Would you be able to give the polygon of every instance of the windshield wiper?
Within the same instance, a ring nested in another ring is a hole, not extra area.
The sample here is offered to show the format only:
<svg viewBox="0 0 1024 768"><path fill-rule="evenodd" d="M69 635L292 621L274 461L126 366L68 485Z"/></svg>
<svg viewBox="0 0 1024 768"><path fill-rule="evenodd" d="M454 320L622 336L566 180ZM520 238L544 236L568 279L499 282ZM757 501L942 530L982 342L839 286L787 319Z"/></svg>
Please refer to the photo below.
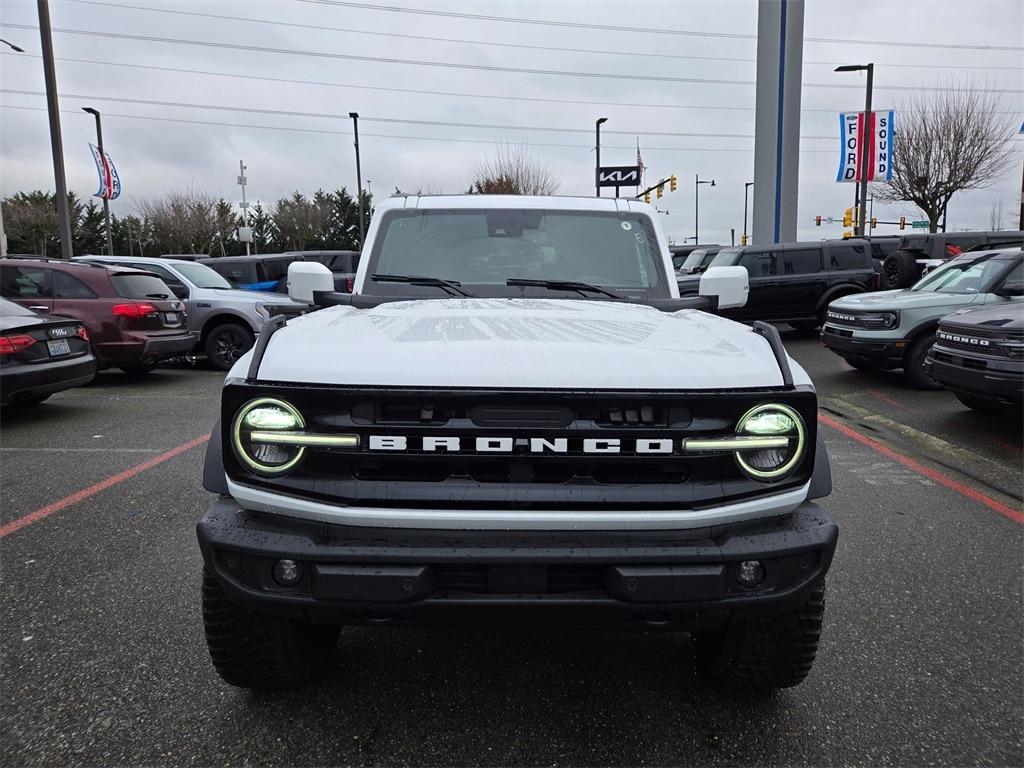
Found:
<svg viewBox="0 0 1024 768"><path fill-rule="evenodd" d="M453 295L457 294L466 297L472 297L476 295L461 288L461 282L454 280L448 280L434 277L384 274L374 274L369 278L376 282L385 282L402 283L419 286L438 287Z"/></svg>
<svg viewBox="0 0 1024 768"><path fill-rule="evenodd" d="M598 293L616 299L623 299L623 297L599 286L581 282L562 280L543 280L520 278L510 278L506 280L506 286L539 287L553 290L574 291L584 295L588 293Z"/></svg>

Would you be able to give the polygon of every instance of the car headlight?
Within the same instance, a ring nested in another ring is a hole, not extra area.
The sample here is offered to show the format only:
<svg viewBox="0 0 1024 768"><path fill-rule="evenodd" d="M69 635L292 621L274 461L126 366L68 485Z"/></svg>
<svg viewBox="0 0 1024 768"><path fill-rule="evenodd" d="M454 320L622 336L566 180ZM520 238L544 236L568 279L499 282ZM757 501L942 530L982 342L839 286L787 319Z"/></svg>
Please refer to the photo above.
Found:
<svg viewBox="0 0 1024 768"><path fill-rule="evenodd" d="M896 312L879 312L875 313L869 313L861 316L865 326L870 327L881 327L887 329L896 328L899 324L899 314Z"/></svg>
<svg viewBox="0 0 1024 768"><path fill-rule="evenodd" d="M999 342L999 346L1005 351L1008 356L1015 357L1024 357L1024 340L1007 340Z"/></svg>
<svg viewBox="0 0 1024 768"><path fill-rule="evenodd" d="M276 434L301 432L306 425L299 411L285 401L274 398L259 398L246 403L236 414L232 427L232 445L236 455L243 464L259 474L270 475L282 474L295 466L302 458L305 451L305 446L271 441L270 437Z"/></svg>
<svg viewBox="0 0 1024 768"><path fill-rule="evenodd" d="M785 478L797 467L806 450L806 432L802 417L790 407L779 404L763 404L750 409L737 423L736 432L738 436L751 437L784 437L788 439L787 446L735 452L735 459L744 474L754 479L769 482Z"/></svg>

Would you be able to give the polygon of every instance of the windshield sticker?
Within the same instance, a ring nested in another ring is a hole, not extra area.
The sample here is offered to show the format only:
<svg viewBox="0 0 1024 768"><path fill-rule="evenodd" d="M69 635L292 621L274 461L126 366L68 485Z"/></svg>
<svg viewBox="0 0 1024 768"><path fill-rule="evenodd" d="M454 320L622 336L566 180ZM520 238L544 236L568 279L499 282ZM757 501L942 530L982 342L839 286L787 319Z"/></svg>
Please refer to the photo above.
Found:
<svg viewBox="0 0 1024 768"><path fill-rule="evenodd" d="M628 231L632 229L632 225L631 223L627 221L623 221L620 225L623 230Z"/></svg>

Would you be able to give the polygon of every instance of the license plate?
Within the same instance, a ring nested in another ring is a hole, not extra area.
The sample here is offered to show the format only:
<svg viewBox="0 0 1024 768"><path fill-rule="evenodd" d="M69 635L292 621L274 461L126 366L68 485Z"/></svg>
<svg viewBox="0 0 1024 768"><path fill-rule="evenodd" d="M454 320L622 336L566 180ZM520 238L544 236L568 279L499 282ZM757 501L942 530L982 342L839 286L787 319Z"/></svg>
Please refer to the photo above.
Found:
<svg viewBox="0 0 1024 768"><path fill-rule="evenodd" d="M66 355L70 353L70 346L68 340L60 339L62 340L52 340L47 342L48 350L51 357Z"/></svg>
<svg viewBox="0 0 1024 768"><path fill-rule="evenodd" d="M168 324L175 325L179 323L179 314L172 312L164 313L165 321Z"/></svg>

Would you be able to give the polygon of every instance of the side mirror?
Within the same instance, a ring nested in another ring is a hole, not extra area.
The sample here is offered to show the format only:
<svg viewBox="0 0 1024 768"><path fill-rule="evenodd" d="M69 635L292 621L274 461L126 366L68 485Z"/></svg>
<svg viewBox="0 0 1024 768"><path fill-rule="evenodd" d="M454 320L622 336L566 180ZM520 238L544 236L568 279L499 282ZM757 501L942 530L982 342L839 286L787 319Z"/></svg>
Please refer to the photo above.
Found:
<svg viewBox="0 0 1024 768"><path fill-rule="evenodd" d="M331 292L335 290L333 275L327 267L319 262L313 261L297 261L290 264L288 268L288 295L293 301L312 305L314 301L314 291L320 291Z"/></svg>
<svg viewBox="0 0 1024 768"><path fill-rule="evenodd" d="M1006 298L1019 297L1024 296L1024 282L1008 282L1005 283L995 291L995 295Z"/></svg>
<svg viewBox="0 0 1024 768"><path fill-rule="evenodd" d="M749 291L749 283L747 269L741 266L718 266L708 268L701 276L699 284L699 295L717 297L719 309L737 308L742 307L746 304Z"/></svg>

